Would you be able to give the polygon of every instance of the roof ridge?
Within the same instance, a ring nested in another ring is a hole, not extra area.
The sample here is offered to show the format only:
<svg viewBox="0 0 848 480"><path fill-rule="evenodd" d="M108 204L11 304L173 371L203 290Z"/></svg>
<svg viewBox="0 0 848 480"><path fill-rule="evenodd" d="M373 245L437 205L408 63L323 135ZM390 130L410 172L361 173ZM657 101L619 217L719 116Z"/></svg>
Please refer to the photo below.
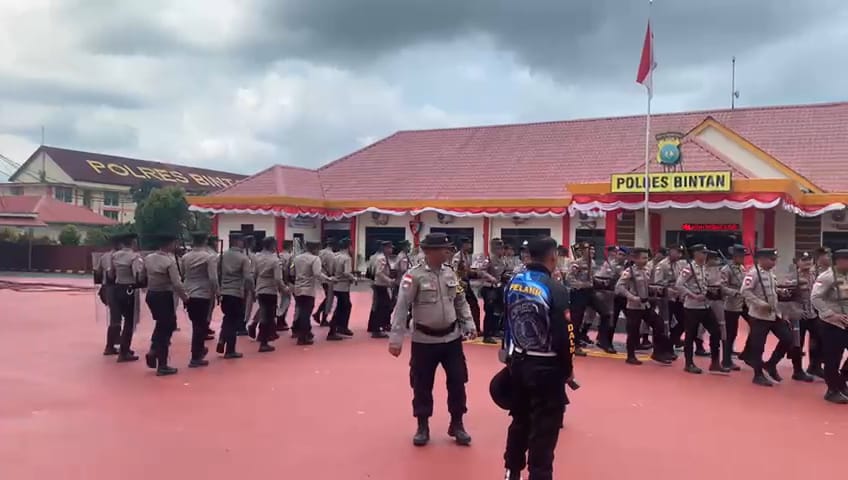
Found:
<svg viewBox="0 0 848 480"><path fill-rule="evenodd" d="M390 135L383 138L377 141L362 147L354 151L328 163L315 170L319 173L319 180L320 178L320 172L327 169L332 166L345 160L360 153L368 150L395 137L405 131L396 131ZM323 190L323 184L322 186L322 192Z"/></svg>
<svg viewBox="0 0 848 480"><path fill-rule="evenodd" d="M697 137L689 137L683 143L692 143L696 145L707 153L726 165L731 168L737 170L742 173L748 178L759 178L753 172L741 165L739 165L733 162L723 154L704 142L700 141Z"/></svg>
<svg viewBox="0 0 848 480"><path fill-rule="evenodd" d="M258 172L239 180L224 188L215 191L210 193L209 196L220 196L229 190L249 180L251 180L266 172L271 170L282 165L274 164Z"/></svg>

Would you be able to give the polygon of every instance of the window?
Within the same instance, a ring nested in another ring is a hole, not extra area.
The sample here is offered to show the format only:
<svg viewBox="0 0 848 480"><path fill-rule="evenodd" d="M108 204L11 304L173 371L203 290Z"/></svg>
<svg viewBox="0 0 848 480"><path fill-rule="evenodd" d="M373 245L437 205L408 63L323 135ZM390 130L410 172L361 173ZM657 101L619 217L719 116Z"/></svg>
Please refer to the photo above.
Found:
<svg viewBox="0 0 848 480"><path fill-rule="evenodd" d="M472 251L473 253L474 241L474 228L450 227L430 227L430 233L443 233L459 248L458 240L462 237L468 238L472 243Z"/></svg>
<svg viewBox="0 0 848 480"><path fill-rule="evenodd" d="M848 248L848 232L823 232L822 237L823 237L822 244L825 246L830 248L834 251L836 250Z"/></svg>
<svg viewBox="0 0 848 480"><path fill-rule="evenodd" d="M69 187L60 187L56 186L58 187L54 187L54 196L56 199L66 203L73 203L73 189Z"/></svg>
<svg viewBox="0 0 848 480"><path fill-rule="evenodd" d="M394 245L406 239L406 227L366 227L365 232L365 258L367 259L378 250L378 243L381 241L391 241Z"/></svg>
<svg viewBox="0 0 848 480"><path fill-rule="evenodd" d="M103 205L107 207L118 207L120 204L120 193L116 192L107 191L103 193Z"/></svg>
<svg viewBox="0 0 848 480"><path fill-rule="evenodd" d="M599 262L603 261L604 257L605 239L605 229L575 229L575 243L581 243L585 242L589 243L595 247L595 256L594 261Z"/></svg>
<svg viewBox="0 0 848 480"><path fill-rule="evenodd" d="M83 193L83 205L87 208L91 209L92 196L91 191L87 190L86 189Z"/></svg>
<svg viewBox="0 0 848 480"><path fill-rule="evenodd" d="M119 217L119 212L117 211L111 210L113 211L104 211L103 214L105 217L118 221Z"/></svg>
<svg viewBox="0 0 848 480"><path fill-rule="evenodd" d="M10 194L14 196L18 196L23 195L24 192L23 187L17 186L11 187Z"/></svg>

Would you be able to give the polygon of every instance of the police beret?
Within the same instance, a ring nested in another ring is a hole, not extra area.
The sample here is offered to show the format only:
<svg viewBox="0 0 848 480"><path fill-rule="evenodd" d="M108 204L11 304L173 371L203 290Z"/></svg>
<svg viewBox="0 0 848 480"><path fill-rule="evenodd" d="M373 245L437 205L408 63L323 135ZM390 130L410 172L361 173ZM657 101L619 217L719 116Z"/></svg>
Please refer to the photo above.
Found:
<svg viewBox="0 0 848 480"><path fill-rule="evenodd" d="M750 253L748 249L743 245L742 245L736 244L738 245L734 245L729 248L729 252L730 254L735 256L740 255L745 256L743 255L747 255Z"/></svg>
<svg viewBox="0 0 848 480"><path fill-rule="evenodd" d="M504 243L502 239L496 237L491 239L490 242L491 245L503 245Z"/></svg>
<svg viewBox="0 0 848 480"><path fill-rule="evenodd" d="M833 258L834 260L842 258L848 258L848 249L840 249L833 252Z"/></svg>
<svg viewBox="0 0 848 480"><path fill-rule="evenodd" d="M346 238L342 238L344 239L339 240L337 244L339 248L344 249L348 248L349 247L351 243L350 239Z"/></svg>
<svg viewBox="0 0 848 480"><path fill-rule="evenodd" d="M719 255L719 253L717 251L708 249L705 251L708 257L718 257Z"/></svg>
<svg viewBox="0 0 848 480"><path fill-rule="evenodd" d="M433 232L426 235L424 239L419 243L420 248L424 249L431 248L439 248L452 247L453 245L450 239L446 234L438 232Z"/></svg>
<svg viewBox="0 0 848 480"><path fill-rule="evenodd" d="M632 255L637 256L635 255L640 255L643 253L649 253L650 251L648 248L640 247L629 248L629 253Z"/></svg>
<svg viewBox="0 0 848 480"><path fill-rule="evenodd" d="M668 249L664 247L661 247L657 252L657 253L662 255L665 256L668 254Z"/></svg>
<svg viewBox="0 0 848 480"><path fill-rule="evenodd" d="M707 249L706 245L702 244L696 244L689 247L689 251L692 253L703 252L707 250Z"/></svg>
<svg viewBox="0 0 848 480"><path fill-rule="evenodd" d="M757 258L772 257L777 257L778 253L777 249L771 248L762 248L757 250L755 255Z"/></svg>
<svg viewBox="0 0 848 480"><path fill-rule="evenodd" d="M811 260L812 256L810 252L806 251L802 251L797 254L796 257L797 260Z"/></svg>
<svg viewBox="0 0 848 480"><path fill-rule="evenodd" d="M121 243L128 242L138 238L137 233L127 232L116 234L111 236L110 239L112 242Z"/></svg>
<svg viewBox="0 0 848 480"><path fill-rule="evenodd" d="M490 382L489 389L490 395L495 404L499 407L505 410L510 410L512 403L512 381L510 372L508 368L504 367L496 374L494 376Z"/></svg>
<svg viewBox="0 0 848 480"><path fill-rule="evenodd" d="M671 245L667 247L668 251L676 251L681 252L685 251L685 247L681 245Z"/></svg>

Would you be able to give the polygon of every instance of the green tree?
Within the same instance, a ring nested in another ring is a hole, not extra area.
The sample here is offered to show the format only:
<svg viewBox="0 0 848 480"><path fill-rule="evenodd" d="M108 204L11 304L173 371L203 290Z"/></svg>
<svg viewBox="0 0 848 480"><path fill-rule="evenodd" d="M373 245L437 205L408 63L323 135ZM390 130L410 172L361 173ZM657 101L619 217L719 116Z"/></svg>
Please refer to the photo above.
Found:
<svg viewBox="0 0 848 480"><path fill-rule="evenodd" d="M64 246L75 246L79 245L81 240L82 236L79 230L76 226L72 225L65 225L60 232L58 239L60 244Z"/></svg>
<svg viewBox="0 0 848 480"><path fill-rule="evenodd" d="M18 242L21 235L16 230L8 228L3 228L0 232L0 242L9 242L13 243Z"/></svg>
<svg viewBox="0 0 848 480"><path fill-rule="evenodd" d="M84 241L85 245L100 247L110 246L110 238L115 235L134 232L135 228L133 223L127 223L123 224L108 226L95 229L91 229L87 231Z"/></svg>
<svg viewBox="0 0 848 480"><path fill-rule="evenodd" d="M137 204L144 202L149 197L151 192L164 186L156 180L146 179L141 182L130 189L130 193L134 202Z"/></svg>
<svg viewBox="0 0 848 480"><path fill-rule="evenodd" d="M147 199L137 205L135 213L135 222L136 230L139 235L142 246L146 248L149 244L149 236L164 233L177 235L182 238L189 222L190 214L183 190L176 187L167 187L152 190Z"/></svg>

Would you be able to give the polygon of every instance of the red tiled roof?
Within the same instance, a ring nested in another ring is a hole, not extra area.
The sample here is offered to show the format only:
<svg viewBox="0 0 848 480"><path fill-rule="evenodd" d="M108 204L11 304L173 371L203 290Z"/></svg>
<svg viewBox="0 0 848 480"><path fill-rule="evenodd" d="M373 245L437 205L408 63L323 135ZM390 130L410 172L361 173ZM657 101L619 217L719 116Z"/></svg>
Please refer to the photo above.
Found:
<svg viewBox="0 0 848 480"><path fill-rule="evenodd" d="M47 227L47 224L39 221L35 218L27 217L12 217L14 216L5 217L0 212L0 226L5 227Z"/></svg>
<svg viewBox="0 0 848 480"><path fill-rule="evenodd" d="M682 141L680 149L685 167L685 171L731 171L733 178L755 178L752 173L738 166L729 160L724 156L696 138L688 137ZM649 169L651 173L664 172L663 167L656 160L655 147L649 161ZM630 170L629 173L639 173L644 172L644 160L641 164Z"/></svg>
<svg viewBox="0 0 848 480"><path fill-rule="evenodd" d="M608 181L611 174L638 171L644 164L645 116L625 117L495 126L413 131L401 131L318 169L317 175L325 200L465 199L508 198L552 198L564 196L566 184ZM666 132L687 133L710 117L731 130L826 191L845 192L848 188L848 103L749 108L652 115L651 136ZM288 167L278 167L258 174L265 178L252 184L255 188L221 191L221 195L287 195L290 183L299 183L306 174L299 168L296 173ZM684 161L687 170L729 168L728 161L703 143L687 139ZM737 176L750 177L748 173L731 166ZM302 193L315 192L314 178L310 177L310 187ZM295 177L291 182L285 176Z"/></svg>
<svg viewBox="0 0 848 480"><path fill-rule="evenodd" d="M125 186L134 186L147 179L158 181L164 185L177 185L193 192L211 192L244 178L244 175L199 168L169 164L156 161L142 160L48 146L42 146L28 158L27 163L34 159L41 152L45 153L66 173L75 181L98 183ZM95 165L103 165L98 172L88 161L96 162ZM111 164L118 164L124 168L107 168ZM19 172L15 172L9 179L14 180Z"/></svg>
<svg viewBox="0 0 848 480"><path fill-rule="evenodd" d="M320 199L324 197L318 171L297 167L275 165L252 176L242 180L229 187L219 191L218 195L234 196L273 195L301 198Z"/></svg>
<svg viewBox="0 0 848 480"><path fill-rule="evenodd" d="M0 217L11 218L8 214L35 214L37 221L46 224L70 224L93 225L116 225L116 221L95 213L83 207L62 202L51 197L46 196L3 196L0 200Z"/></svg>

